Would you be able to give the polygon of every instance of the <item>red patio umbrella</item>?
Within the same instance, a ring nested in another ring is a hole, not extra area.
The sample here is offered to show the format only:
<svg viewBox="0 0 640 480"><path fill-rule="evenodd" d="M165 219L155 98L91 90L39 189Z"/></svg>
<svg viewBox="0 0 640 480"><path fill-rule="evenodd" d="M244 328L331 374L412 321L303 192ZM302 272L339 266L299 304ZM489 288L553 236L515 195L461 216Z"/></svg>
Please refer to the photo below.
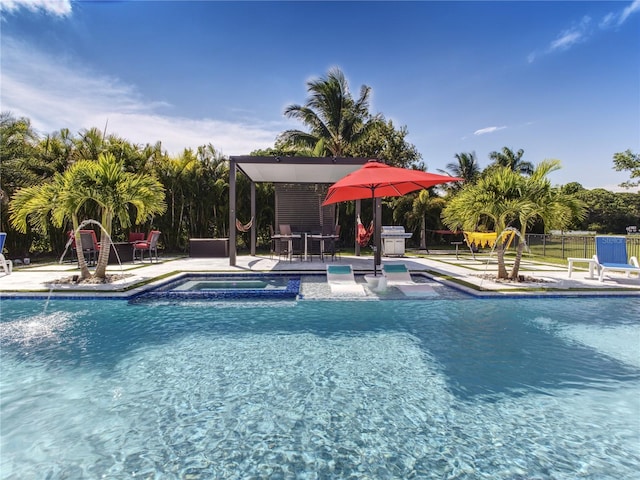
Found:
<svg viewBox="0 0 640 480"><path fill-rule="evenodd" d="M448 182L463 181L461 178L390 166L374 160L370 160L362 167L339 180L330 187L322 206L340 202L369 198L373 199L383 197L398 197L417 190L424 189ZM377 275L377 253L381 250L377 244L374 256L374 275ZM375 205L373 212L374 232L377 232ZM379 241L379 235L375 235L376 240Z"/></svg>

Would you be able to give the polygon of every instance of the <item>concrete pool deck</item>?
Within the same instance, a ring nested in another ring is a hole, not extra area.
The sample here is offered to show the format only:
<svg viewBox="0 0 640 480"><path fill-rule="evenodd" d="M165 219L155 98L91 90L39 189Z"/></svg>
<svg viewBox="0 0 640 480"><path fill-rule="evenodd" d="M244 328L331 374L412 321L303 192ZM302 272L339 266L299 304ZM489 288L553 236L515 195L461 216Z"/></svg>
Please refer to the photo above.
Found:
<svg viewBox="0 0 640 480"><path fill-rule="evenodd" d="M356 275L362 281L362 275L373 273L373 256L355 256L343 255L335 260L322 262L316 257L311 261L283 261L265 256L238 255L235 268L230 266L228 258L194 258L165 256L157 263L126 263L121 266L108 266L108 274L122 274L124 278L109 284L69 284L57 283L61 279L71 277L79 273L76 263L16 265L11 275L0 274L0 299L13 297L26 298L61 297L78 298L89 297L126 298L180 273L228 273L232 274L282 272L324 274L327 263L352 265ZM589 278L588 268L574 267L572 277L568 276L567 266L542 263L523 258L520 273L528 278L528 282L516 283L502 283L485 278L487 274L495 274L497 267L495 257L462 255L457 256L449 252L433 252L428 255L397 257L383 257L382 263L404 263L412 273L424 272L440 281L480 296L521 296L640 295L640 280L635 274L628 278L623 274L612 273L601 283L595 278ZM507 268L513 261L512 257L507 259Z"/></svg>

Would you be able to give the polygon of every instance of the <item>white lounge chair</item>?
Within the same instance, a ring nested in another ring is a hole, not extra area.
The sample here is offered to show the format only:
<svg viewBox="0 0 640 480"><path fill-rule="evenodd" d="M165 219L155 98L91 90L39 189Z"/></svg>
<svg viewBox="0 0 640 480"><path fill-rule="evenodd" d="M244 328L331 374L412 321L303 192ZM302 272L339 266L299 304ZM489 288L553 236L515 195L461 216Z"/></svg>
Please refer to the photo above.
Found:
<svg viewBox="0 0 640 480"><path fill-rule="evenodd" d="M415 283L412 279L409 271L404 263L393 263L389 264L382 264L382 272L387 281L387 285L408 284L413 284Z"/></svg>
<svg viewBox="0 0 640 480"><path fill-rule="evenodd" d="M6 275L10 275L12 273L13 263L11 260L7 260L4 256L3 251L6 238L7 234L4 232L0 232L0 267Z"/></svg>
<svg viewBox="0 0 640 480"><path fill-rule="evenodd" d="M627 277L632 273L637 273L640 281L640 266L636 257L634 256L629 259L626 244L626 238L622 236L595 236L596 255L592 258L597 262L597 267L599 271L599 281L603 283L605 272L614 271L625 272Z"/></svg>
<svg viewBox="0 0 640 480"><path fill-rule="evenodd" d="M352 296L366 296L364 286L356 282L352 266L350 265L327 265L326 268L327 281L330 287L332 293L341 295Z"/></svg>
<svg viewBox="0 0 640 480"><path fill-rule="evenodd" d="M413 280L409 271L404 263L382 264L382 271L383 275L386 280L387 285L396 287L404 294L407 296L437 296L438 294L431 285L418 283Z"/></svg>

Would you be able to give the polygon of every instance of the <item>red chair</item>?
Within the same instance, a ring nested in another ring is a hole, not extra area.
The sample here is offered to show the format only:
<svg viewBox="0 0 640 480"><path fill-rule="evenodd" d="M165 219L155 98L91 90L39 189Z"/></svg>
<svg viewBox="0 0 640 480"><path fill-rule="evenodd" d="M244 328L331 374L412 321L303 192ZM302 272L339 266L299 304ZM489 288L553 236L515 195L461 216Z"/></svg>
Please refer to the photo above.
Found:
<svg viewBox="0 0 640 480"><path fill-rule="evenodd" d="M144 232L130 232L128 236L128 241L129 243L133 243L141 241L145 241L145 236Z"/></svg>
<svg viewBox="0 0 640 480"><path fill-rule="evenodd" d="M149 253L150 262L153 263L154 255L157 263L158 259L157 246L161 232L156 230L151 230L146 241L138 241L133 244L133 260L135 263L136 257L136 253L139 252L140 256L140 261L143 262L144 260L144 251Z"/></svg>

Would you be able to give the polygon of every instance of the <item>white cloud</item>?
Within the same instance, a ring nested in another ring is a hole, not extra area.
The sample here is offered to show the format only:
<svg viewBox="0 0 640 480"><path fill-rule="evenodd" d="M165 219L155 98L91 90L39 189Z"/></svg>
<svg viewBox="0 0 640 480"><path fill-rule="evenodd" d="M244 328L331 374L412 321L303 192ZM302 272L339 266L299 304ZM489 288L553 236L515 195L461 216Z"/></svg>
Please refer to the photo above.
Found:
<svg viewBox="0 0 640 480"><path fill-rule="evenodd" d="M625 22L630 15L636 12L640 12L640 0L635 0L621 12L618 21L618 25L620 25Z"/></svg>
<svg viewBox="0 0 640 480"><path fill-rule="evenodd" d="M108 123L108 132L142 145L162 140L163 148L171 154L181 153L184 148L192 148L211 143L217 150L226 155L245 155L256 149L273 146L277 134L281 132L282 125L271 125L257 121L231 122L208 118L193 119L163 114L162 110L170 106L166 102L146 100L133 86L125 84L116 78L110 78L37 52L28 46L5 38L3 44L1 98L2 110L29 118L34 128L43 133L50 133L65 127L76 134L80 130L95 127L102 129Z"/></svg>
<svg viewBox="0 0 640 480"><path fill-rule="evenodd" d="M556 50L565 50L580 42L585 40L589 34L589 28L591 21L590 17L586 16L579 22L579 24L561 33L558 38L551 43L548 49L548 52L552 52Z"/></svg>
<svg viewBox="0 0 640 480"><path fill-rule="evenodd" d="M561 36L550 44L549 50L552 51L560 49L567 49L574 44L579 42L584 36L583 32L573 31L567 31L569 32L564 32Z"/></svg>
<svg viewBox="0 0 640 480"><path fill-rule="evenodd" d="M557 39L551 42L547 48L541 52L537 51L531 52L527 57L528 63L533 63L539 56L557 51L565 51L577 44L585 41L591 37L593 33L591 26L591 18L585 15L578 24L560 33ZM633 0L629 5L617 12L610 12L603 17L599 23L599 27L603 30L622 25L633 14L640 11L640 0Z"/></svg>
<svg viewBox="0 0 640 480"><path fill-rule="evenodd" d="M508 128L505 126L490 126L492 127L488 127L477 130L474 133L474 135L482 135L496 132L497 131L502 130Z"/></svg>
<svg viewBox="0 0 640 480"><path fill-rule="evenodd" d="M538 57L558 51L566 51L575 45L587 41L593 34L593 28L591 28L592 20L589 16L584 16L577 25L575 25L568 29L561 32L556 39L551 42L547 48L542 51L535 51L528 54L527 59L528 63L533 63ZM640 0L633 0L635 1L620 13L609 13L603 17L599 24L600 29L606 29L615 24L619 25L623 23L631 13L640 10Z"/></svg>
<svg viewBox="0 0 640 480"><path fill-rule="evenodd" d="M0 13L4 12L13 13L22 8L26 9L33 12L42 12L53 15L63 17L70 15L72 11L71 0L3 0L0 4Z"/></svg>

